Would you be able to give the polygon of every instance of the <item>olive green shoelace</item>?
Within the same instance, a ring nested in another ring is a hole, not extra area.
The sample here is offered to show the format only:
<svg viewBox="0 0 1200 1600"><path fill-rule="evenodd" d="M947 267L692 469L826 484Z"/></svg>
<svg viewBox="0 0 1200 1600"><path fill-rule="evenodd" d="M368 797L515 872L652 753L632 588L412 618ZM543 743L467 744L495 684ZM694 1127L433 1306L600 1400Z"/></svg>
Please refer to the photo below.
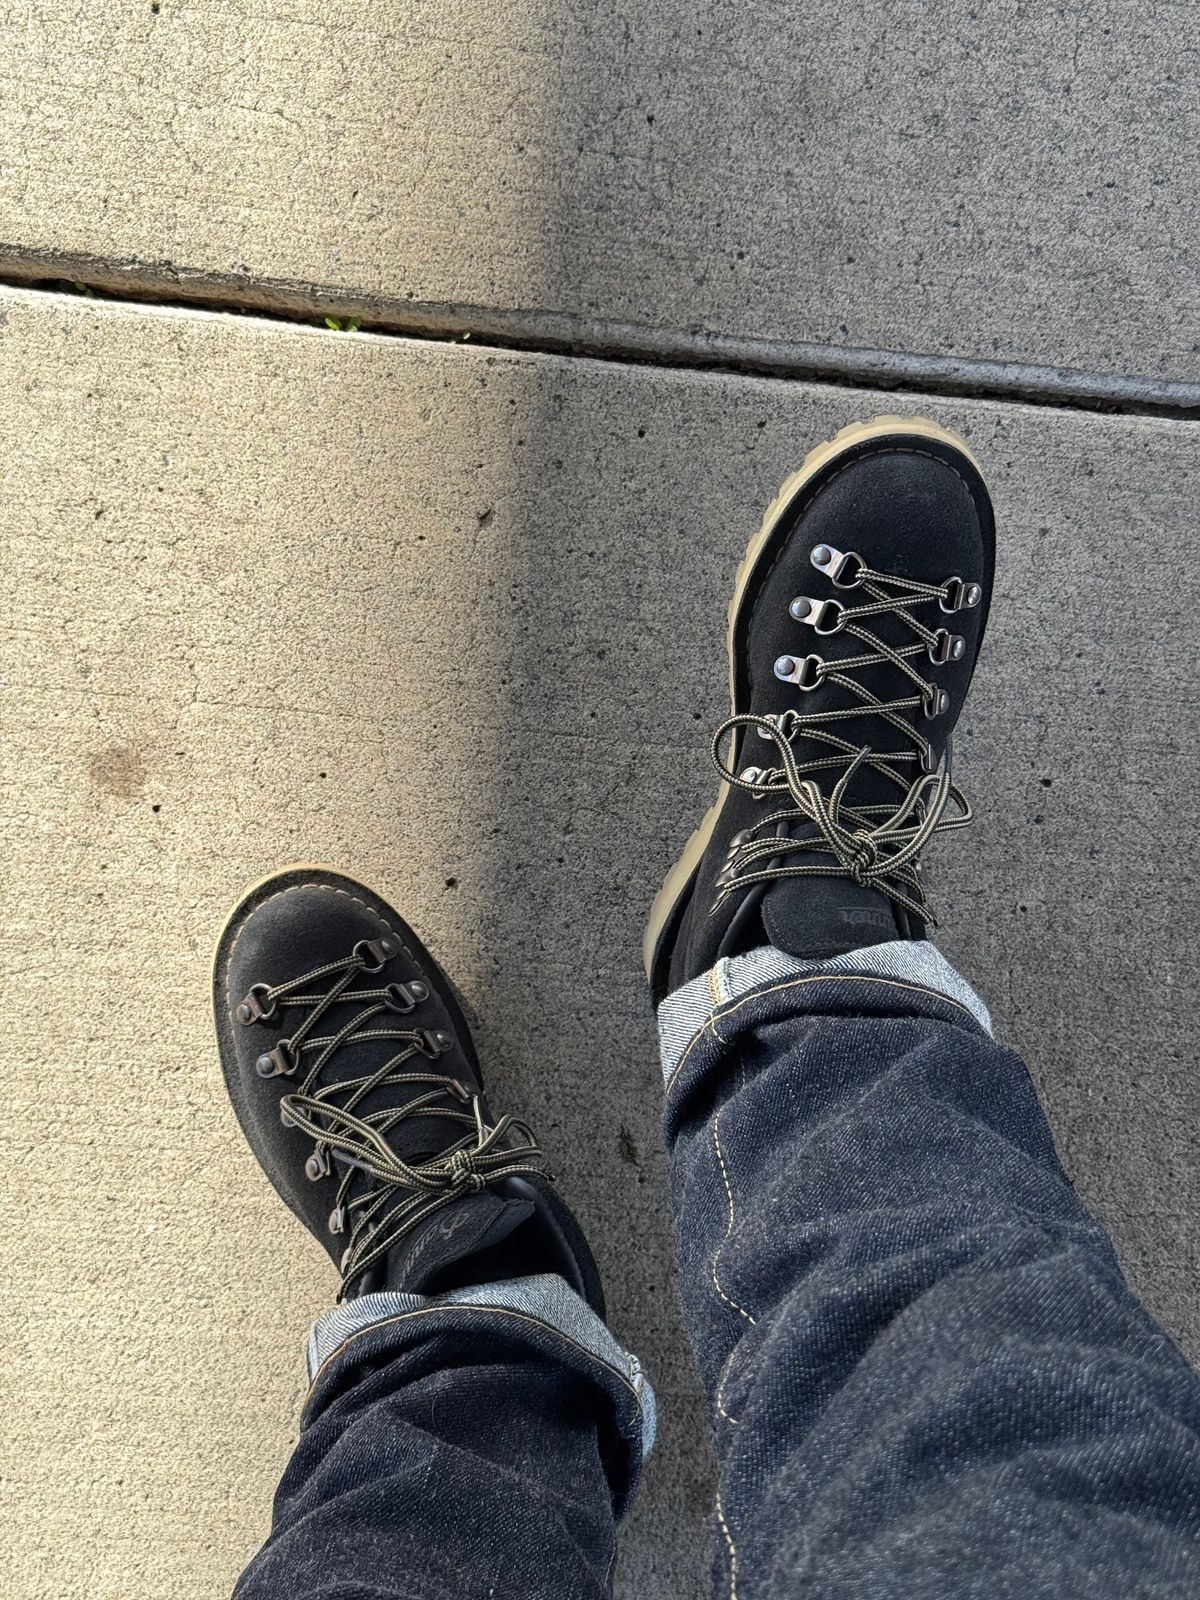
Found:
<svg viewBox="0 0 1200 1600"><path fill-rule="evenodd" d="M263 1076L294 1075L313 1057L298 1087L280 1099L281 1120L312 1138L315 1147L304 1169L313 1182L331 1174L334 1158L344 1167L328 1226L332 1235L350 1231L341 1262L343 1289L431 1215L496 1181L511 1176L549 1176L543 1154L525 1123L506 1115L493 1125L485 1123L479 1094L456 1079L438 1073L400 1070L416 1057L434 1058L454 1046L450 1034L378 1024L388 1017L414 1008L429 992L423 981L371 989L350 989L360 975L380 970L388 957L371 966L359 945L353 955L276 986L255 985L264 1017L288 1007L302 1014L288 1038L258 1060ZM441 1118L470 1130L435 1154L406 1162L392 1149L387 1136L411 1117ZM362 1076L321 1084L321 1076L336 1053L363 1042L392 1041L398 1048L380 1067ZM400 1107L360 1115L355 1110L378 1088L403 1086L422 1089ZM313 1030L334 1005L354 1002L363 1007L334 1034L317 1035ZM307 992L325 979L333 980L324 992Z"/></svg>
<svg viewBox="0 0 1200 1600"><path fill-rule="evenodd" d="M830 662L817 655L779 657L775 676L806 693L831 683L853 695L860 704L805 715L790 709L777 716L741 714L728 718L714 734L711 753L724 781L764 800L773 795L786 796L789 803L736 836L717 881L716 909L733 893L754 884L801 876L845 876L879 891L933 925L919 875L919 854L934 833L965 827L974 817L969 802L950 776L948 755L939 762L919 724L945 714L949 697L914 665L920 657L932 665L961 659L966 642L942 628L932 628L912 612L935 604L944 612L974 607L982 597L979 585L954 578L936 586L871 569L856 556L819 546L811 559L843 589L860 588L872 598L860 605L802 597L792 602L790 614L822 637L844 631L865 646L863 653ZM753 731L774 747L778 765L732 770L721 750L736 730ZM868 717L879 719L902 734L908 748L883 752L843 737L830 726ZM903 795L897 804L854 805L847 797L855 779L866 768L884 775ZM898 669L912 683L912 693L883 701L852 674L882 664ZM862 624L885 613L899 616L915 636L911 644L892 646ZM841 770L828 795L814 776ZM818 750L801 760L795 748L804 739ZM789 836L796 824L813 824L806 838ZM830 861L797 859L812 854L833 857Z"/></svg>

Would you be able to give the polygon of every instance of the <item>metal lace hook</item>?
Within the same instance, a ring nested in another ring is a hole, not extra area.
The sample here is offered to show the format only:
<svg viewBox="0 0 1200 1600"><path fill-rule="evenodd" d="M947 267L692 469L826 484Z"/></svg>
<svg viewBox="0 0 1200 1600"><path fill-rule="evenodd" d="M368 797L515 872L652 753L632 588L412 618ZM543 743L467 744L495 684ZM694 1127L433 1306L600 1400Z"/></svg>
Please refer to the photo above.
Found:
<svg viewBox="0 0 1200 1600"><path fill-rule="evenodd" d="M483 1121L479 1095L472 1095L472 1106L478 1134L478 1148L482 1147L489 1131Z"/></svg>
<svg viewBox="0 0 1200 1600"><path fill-rule="evenodd" d="M831 546L822 544L815 547L810 554L810 562L818 570L824 573L836 586L847 589L856 587L862 582L861 573L865 563L856 552L842 552Z"/></svg>

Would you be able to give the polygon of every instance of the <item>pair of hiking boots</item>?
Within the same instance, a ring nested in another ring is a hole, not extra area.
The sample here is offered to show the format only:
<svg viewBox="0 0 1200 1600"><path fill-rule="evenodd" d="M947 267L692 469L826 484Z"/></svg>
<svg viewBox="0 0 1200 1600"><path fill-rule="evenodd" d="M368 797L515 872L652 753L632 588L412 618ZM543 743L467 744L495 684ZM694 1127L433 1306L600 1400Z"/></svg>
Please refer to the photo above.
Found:
<svg viewBox="0 0 1200 1600"><path fill-rule="evenodd" d="M730 713L712 739L721 790L655 898L645 938L645 965L655 1003L724 957L766 945L815 960L890 939L923 939L929 921L919 856L933 833L968 823L971 809L951 777L951 736L967 694L985 628L994 572L994 520L979 468L958 436L927 420L884 417L847 428L812 452L776 498L741 562L729 611ZM427 1294L534 1272L557 1272L603 1315L600 1279L582 1232L554 1188L544 1155L526 1124L490 1111L468 1025L451 981L397 911L369 889L333 869L298 865L252 886L233 911L218 942L213 979L216 1026L226 1082L247 1141L282 1198L339 1265L343 1298L387 1288Z"/></svg>

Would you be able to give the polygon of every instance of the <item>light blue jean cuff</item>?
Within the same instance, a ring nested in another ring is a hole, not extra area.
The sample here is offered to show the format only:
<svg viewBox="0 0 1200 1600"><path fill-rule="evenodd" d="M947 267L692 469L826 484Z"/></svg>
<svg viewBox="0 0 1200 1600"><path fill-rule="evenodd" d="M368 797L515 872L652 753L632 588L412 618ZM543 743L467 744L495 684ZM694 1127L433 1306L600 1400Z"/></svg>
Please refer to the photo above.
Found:
<svg viewBox="0 0 1200 1600"><path fill-rule="evenodd" d="M305 1352L310 1385L321 1367L353 1337L380 1323L394 1321L410 1314L459 1307L475 1311L491 1311L532 1321L564 1339L622 1379L634 1393L641 1409L643 1457L649 1454L656 1434L656 1407L654 1393L636 1357L621 1346L598 1315L562 1277L554 1274L540 1274L461 1288L434 1297L399 1291L383 1291L348 1300L321 1314L310 1331Z"/></svg>
<svg viewBox="0 0 1200 1600"><path fill-rule="evenodd" d="M988 1033L992 1032L991 1017L984 1002L929 941L895 940L854 950L823 960L803 960L768 946L718 961L713 969L672 992L658 1007L658 1021L663 1078L669 1082L693 1038L721 1008L775 982L795 976L862 974L915 985L948 999L969 1013Z"/></svg>

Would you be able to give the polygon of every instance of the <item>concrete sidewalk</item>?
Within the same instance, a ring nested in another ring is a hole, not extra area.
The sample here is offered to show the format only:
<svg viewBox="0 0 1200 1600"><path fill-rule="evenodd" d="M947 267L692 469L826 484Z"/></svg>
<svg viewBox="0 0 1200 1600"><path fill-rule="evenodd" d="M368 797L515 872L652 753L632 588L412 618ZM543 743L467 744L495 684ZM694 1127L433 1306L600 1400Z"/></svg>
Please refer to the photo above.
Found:
<svg viewBox="0 0 1200 1600"><path fill-rule="evenodd" d="M593 342L639 338L651 348L704 350L713 339L810 368L868 350L1033 366L1049 384L1059 368L1193 385L1191 404L1200 405L1194 248L1200 176L1193 152L1200 85L1200 24L1187 0L1093 0L1084 8L1050 0L896 0L866 8L829 0L697 0L683 11L604 0L538 0L505 8L477 0L381 0L367 8L316 0L98 0L67 22L54 0L30 0L6 28L0 134L8 179L0 190L0 243L12 246L9 265L63 277L218 283L226 297L348 301L377 320L415 318L476 333L493 325Z"/></svg>
<svg viewBox="0 0 1200 1600"><path fill-rule="evenodd" d="M331 859L377 881L407 909L471 997L497 1098L530 1114L596 1242L618 1332L643 1354L660 1390L663 1436L623 1550L622 1595L694 1594L709 1494L703 1418L672 1302L653 1032L637 956L647 899L679 840L680 819L709 800L706 730L721 702L723 600L745 533L805 446L888 396L425 345L11 293L1 302L8 572L18 626L6 642L7 966L18 1019L7 1040L8 1214L26 1221L6 1268L2 1347L24 1407L6 1433L5 1487L22 1540L22 1595L102 1597L221 1593L264 1530L272 1484L295 1434L301 1332L335 1287L326 1260L286 1215L249 1157L226 1106L209 1031L206 956L224 909L246 879L295 856ZM1197 1086L1190 1059L1195 755L1179 723L1197 586L1187 509L1194 431L1178 424L963 402L926 407L965 431L991 473L1003 533L995 625L958 755L982 822L933 856L948 951L983 988L1007 1037L1030 1056L1074 1176L1111 1226L1133 1278L1189 1351L1200 1353L1194 1298ZM1142 641L1136 662L1114 658L1108 640L1118 625ZM1146 570L1179 575L1151 591Z"/></svg>
<svg viewBox="0 0 1200 1600"><path fill-rule="evenodd" d="M1003 1035L1029 1059L1072 1176L1111 1229L1130 1278L1191 1357L1200 1359L1194 853L1200 773L1194 738L1196 425L1182 404L1197 379L1194 166L1180 164L1197 52L1195 15L1180 5L1094 6L1089 28L1025 0L972 16L905 3L871 26L824 6L698 9L692 38L664 13L378 5L360 16L309 4L164 0L141 10L100 2L68 27L48 4L7 19L0 252L10 278L57 288L0 288L0 475L10 622L4 638L3 962L16 1011L3 1048L4 1203L15 1226L0 1285L0 1369L15 1404L0 1449L0 1482L13 1600L182 1600L224 1593L265 1531L273 1486L296 1435L303 1331L336 1287L326 1259L285 1214L246 1150L225 1101L207 1017L208 951L225 909L245 881L290 858L330 859L380 885L424 933L471 1000L496 1100L531 1117L596 1245L618 1334L642 1355L659 1391L662 1436L621 1548L620 1600L684 1600L702 1590L712 1486L704 1415L674 1306L653 1031L637 950L646 907L692 816L712 798L707 741L722 702L724 600L747 533L806 448L852 418L903 408L937 416L966 433L994 488L1001 549L992 628L956 758L981 820L929 859L946 951L985 992ZM869 345L912 357L1074 368L1148 399L1159 415L897 392L656 364L455 344L61 293L64 278L227 303L234 280L281 309L362 301L397 329L406 304L460 320L472 306L602 342L623 322L692 342L760 339L850 360Z"/></svg>

